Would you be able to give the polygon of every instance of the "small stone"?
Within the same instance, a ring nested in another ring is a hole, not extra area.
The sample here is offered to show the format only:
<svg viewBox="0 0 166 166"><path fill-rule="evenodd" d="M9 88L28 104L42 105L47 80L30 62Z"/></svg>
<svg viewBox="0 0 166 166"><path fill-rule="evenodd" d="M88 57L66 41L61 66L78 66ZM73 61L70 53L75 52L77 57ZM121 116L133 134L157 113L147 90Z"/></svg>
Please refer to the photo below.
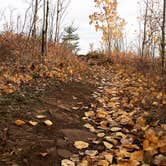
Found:
<svg viewBox="0 0 166 166"><path fill-rule="evenodd" d="M98 154L98 151L96 150L86 150L85 153L87 155L93 157Z"/></svg>
<svg viewBox="0 0 166 166"><path fill-rule="evenodd" d="M61 161L61 166L75 166L75 163L73 161L66 159L65 159Z"/></svg>

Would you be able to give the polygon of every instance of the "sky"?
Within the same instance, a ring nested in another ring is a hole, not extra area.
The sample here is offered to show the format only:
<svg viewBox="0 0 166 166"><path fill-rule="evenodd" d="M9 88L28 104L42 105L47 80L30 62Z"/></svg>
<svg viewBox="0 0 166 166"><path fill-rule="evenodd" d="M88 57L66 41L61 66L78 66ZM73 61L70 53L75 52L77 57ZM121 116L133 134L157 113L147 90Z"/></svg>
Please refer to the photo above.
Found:
<svg viewBox="0 0 166 166"><path fill-rule="evenodd" d="M94 0L71 0L70 7L69 5L67 17L65 17L64 26L67 25L71 24L71 22L73 22L75 27L79 27L78 28L77 32L80 38L80 42L79 40L81 50L80 53L87 53L89 49L89 43L94 43L95 48L99 47L100 45L101 37L101 33L99 32L95 32L95 29L93 25L89 25L89 15L93 13L95 11L94 4ZM117 0L119 1L118 10L120 16L126 20L127 24L125 30L126 28L126 34L129 40L128 42L132 41L134 38L134 34L138 23L137 22L137 14L138 8L137 1L139 0ZM25 4L26 0L0 0L0 11L5 10L9 8L14 8L18 11L19 10L20 12L24 10L25 10L25 6L22 4Z"/></svg>

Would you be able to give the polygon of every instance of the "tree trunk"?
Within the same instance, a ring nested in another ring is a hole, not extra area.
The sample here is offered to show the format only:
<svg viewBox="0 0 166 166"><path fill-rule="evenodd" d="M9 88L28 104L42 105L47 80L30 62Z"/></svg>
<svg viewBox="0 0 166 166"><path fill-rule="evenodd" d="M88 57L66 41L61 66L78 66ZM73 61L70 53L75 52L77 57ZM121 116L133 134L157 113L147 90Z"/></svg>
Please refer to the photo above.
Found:
<svg viewBox="0 0 166 166"><path fill-rule="evenodd" d="M45 34L46 20L46 0L43 0L43 21L42 34L42 44L41 51L42 59L42 63L44 63L45 56L46 52L45 43Z"/></svg>
<svg viewBox="0 0 166 166"><path fill-rule="evenodd" d="M161 48L161 52L162 66L164 69L165 63L165 36L166 22L166 0L163 0L163 14L162 29L162 35Z"/></svg>
<svg viewBox="0 0 166 166"><path fill-rule="evenodd" d="M59 42L59 26L60 12L60 0L57 0L57 4L56 17L56 24L55 37L55 42Z"/></svg>
<svg viewBox="0 0 166 166"><path fill-rule="evenodd" d="M37 20L38 6L38 0L36 0L35 3L35 8L33 20L33 25L32 34L32 38L36 38L37 24Z"/></svg>
<svg viewBox="0 0 166 166"><path fill-rule="evenodd" d="M147 31L146 33L147 27L147 22L148 8L148 2L149 4L148 0L146 2L145 16L144 21L144 26L143 37L142 46L142 50L141 54L142 58L144 57L144 53L146 41L146 37Z"/></svg>

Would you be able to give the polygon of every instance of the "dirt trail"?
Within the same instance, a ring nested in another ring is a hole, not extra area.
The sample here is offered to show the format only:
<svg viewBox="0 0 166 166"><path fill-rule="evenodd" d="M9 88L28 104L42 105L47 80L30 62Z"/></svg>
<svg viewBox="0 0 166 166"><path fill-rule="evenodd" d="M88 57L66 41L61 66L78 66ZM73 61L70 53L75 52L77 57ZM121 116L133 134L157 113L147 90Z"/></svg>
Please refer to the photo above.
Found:
<svg viewBox="0 0 166 166"><path fill-rule="evenodd" d="M0 165L3 166L11 165L32 166L56 166L60 165L60 161L65 158L67 158L76 152L76 150L73 146L73 143L81 138L81 140L87 141L93 138L94 134L90 133L88 130L83 127L82 117L85 111L88 111L88 107L93 100L92 96L95 86L87 83L85 84L74 82L70 82L66 84L65 83L50 87L45 91L43 96L39 96L34 98L31 98L27 101L19 98L13 99L13 97L9 98L8 97L1 99L1 106L0 110L1 118L0 128L2 132L1 131L0 154ZM27 123L21 126L15 126L14 121L18 119L21 119L27 122L30 120L39 122L38 126L32 126ZM45 120L51 120L53 123L53 125L49 127L42 122ZM47 116L42 119L37 119L36 116L41 114Z"/></svg>
<svg viewBox="0 0 166 166"><path fill-rule="evenodd" d="M129 73L124 70L103 70L102 74L103 78L99 82L95 80L95 84L84 82L53 83L42 92L37 93L31 89L25 93L15 94L0 98L0 113L1 117L0 126L1 131L0 136L0 166L60 166L62 161L64 166L74 166L75 164L81 166L107 166L111 165L128 166L146 166L157 165L165 166L166 161L165 152L166 154L165 115L165 106L166 94L164 98L161 92L157 91L157 85L150 83L142 76L131 71ZM19 126L13 123L18 119L24 120L26 124ZM74 146L75 141L84 141L85 145ZM43 124L44 120L49 120L54 124L50 126ZM31 120L39 123L34 127L28 123ZM39 119L37 115L43 115L46 117Z"/></svg>

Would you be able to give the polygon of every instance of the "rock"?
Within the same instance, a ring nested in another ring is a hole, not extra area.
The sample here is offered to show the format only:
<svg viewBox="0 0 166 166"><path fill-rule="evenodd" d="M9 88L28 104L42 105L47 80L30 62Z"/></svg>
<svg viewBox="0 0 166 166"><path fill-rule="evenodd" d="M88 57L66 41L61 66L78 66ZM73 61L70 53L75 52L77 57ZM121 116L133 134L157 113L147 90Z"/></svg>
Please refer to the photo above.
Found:
<svg viewBox="0 0 166 166"><path fill-rule="evenodd" d="M57 152L60 157L64 158L68 158L73 154L71 152L65 149L58 149Z"/></svg>
<svg viewBox="0 0 166 166"><path fill-rule="evenodd" d="M93 157L98 154L98 151L96 150L86 150L85 153L87 155Z"/></svg>
<svg viewBox="0 0 166 166"><path fill-rule="evenodd" d="M78 149L84 149L88 147L89 145L89 143L82 141L75 141L74 146Z"/></svg>
<svg viewBox="0 0 166 166"><path fill-rule="evenodd" d="M73 161L66 159L65 159L61 161L61 166L75 166L75 163Z"/></svg>
<svg viewBox="0 0 166 166"><path fill-rule="evenodd" d="M103 141L104 146L108 149L112 149L113 145L105 141Z"/></svg>

